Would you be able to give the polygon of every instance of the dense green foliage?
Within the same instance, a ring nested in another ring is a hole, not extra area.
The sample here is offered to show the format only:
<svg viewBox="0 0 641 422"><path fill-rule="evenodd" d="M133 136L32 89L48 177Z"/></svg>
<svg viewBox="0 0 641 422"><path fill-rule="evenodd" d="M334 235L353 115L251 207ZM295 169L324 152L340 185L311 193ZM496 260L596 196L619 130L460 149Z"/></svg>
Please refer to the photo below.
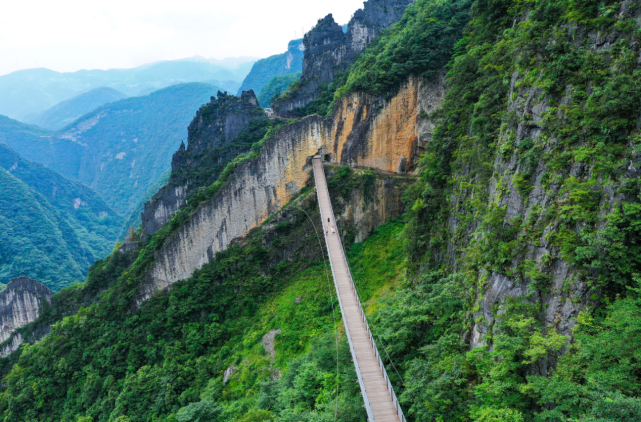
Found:
<svg viewBox="0 0 641 422"><path fill-rule="evenodd" d="M251 70L243 82L237 94L240 95L243 91L247 91L251 89L256 93L261 92L264 86L268 84L274 77L281 75L291 75L302 71L303 59L303 39L291 40L288 45L288 51L282 54L272 56L256 61ZM261 101L261 105L266 106L267 103Z"/></svg>
<svg viewBox="0 0 641 422"><path fill-rule="evenodd" d="M27 122L52 130L58 130L72 123L82 116L107 103L118 101L128 96L114 89L102 87L84 93L65 101L59 103L43 112L25 119Z"/></svg>
<svg viewBox="0 0 641 422"><path fill-rule="evenodd" d="M285 91L291 84L300 78L302 72L297 72L297 73L285 75L279 75L275 76L265 85L262 88L257 96L259 102L262 107L268 107L272 98L275 97L279 97L281 93Z"/></svg>
<svg viewBox="0 0 641 422"><path fill-rule="evenodd" d="M625 15L619 3L560 1L521 2L480 0L473 5L471 22L448 72L449 91L441 111L431 117L440 123L422 161L421 179L406 196L412 207L406 231L406 249L417 281L379 314L388 339L401 346L397 356L404 360L405 388L401 400L416 420L579 421L621 421L638 419L641 402L637 389L641 385L632 348L614 346L622 341L637 344L638 333L622 328L634 326L639 310L637 271L636 246L641 240L637 231L639 192L636 174L621 171L637 142L639 112L638 23ZM530 295L492 305L494 322L486 323L478 302L489 289L487 281L491 275L529 284ZM574 328L572 345L545 313L552 294L563 301L588 305ZM475 326L487 327L486 345L469 351L459 338ZM415 312L423 317L422 329L407 330L414 347L407 347L398 320ZM612 34L613 44L600 48L584 31ZM555 280L554 267L563 262L575 274L564 280ZM517 207L523 202L525 215L508 217L508 207ZM533 260L532 248L546 246L550 252ZM530 194L539 188L550 201L542 202ZM438 316L438 325L430 321L432 311L448 305ZM442 285L461 294L442 298ZM577 288L583 284L589 294L578 295ZM435 337L425 336L438 328L443 333Z"/></svg>
<svg viewBox="0 0 641 422"><path fill-rule="evenodd" d="M335 76L331 83L327 84L323 84L318 87L316 91L316 97L312 102L301 108L295 109L289 112L299 117L316 114L323 116L329 115L333 110L336 100L340 98L340 93L339 89L344 85L347 79L348 73L342 72L336 72ZM275 107L291 98L296 96L299 90L302 90L310 81L301 81L300 79L290 84L288 88L282 95L273 97L270 104Z"/></svg>
<svg viewBox="0 0 641 422"><path fill-rule="evenodd" d="M206 265L191 278L177 283L171 291L154 296L138 309L132 309L131 273L145 256L148 245L133 257L138 261L126 271L126 256L117 253L92 267L87 282L54 295L54 305L42 315L51 322L59 320L63 303L71 307L109 286L94 303L57 323L47 337L36 345L23 347L18 363L6 378L7 388L0 398L0 406L6 421L31 420L53 421L102 420L142 421L153 420L182 421L211 420L333 420L337 408L340 422L366 420L358 385L340 323L338 304L312 221L320 219L314 191L307 190L262 228L253 232L242 242L217 255L216 261ZM350 256L364 300L373 302L389 295L398 283L400 260L402 224L397 222L384 227L363 244L352 248ZM282 331L276 336L275 355L269 353L262 336L277 329ZM368 183L357 174L349 177L352 189L362 189ZM372 257L387 258L388 266L373 265ZM285 245L294 245L297 253L284 253ZM226 368L236 368L225 383ZM272 376L280 372L284 375L277 379Z"/></svg>
<svg viewBox="0 0 641 422"><path fill-rule="evenodd" d="M341 92L368 92L374 94L392 94L412 75L418 75L431 79L437 79L444 67L451 59L462 37L463 31L470 19L470 10L473 0L419 0L409 6L401 20L385 31L362 53L350 68L346 86L341 88Z"/></svg>
<svg viewBox="0 0 641 422"><path fill-rule="evenodd" d="M47 165L69 179L77 180L93 188L115 211L122 215L128 215L152 186L170 169L171 158L187 135L186 129L196 110L218 92L218 88L206 84L192 83L173 86L142 97L132 97L102 106L79 119L75 123L56 133L49 138L42 137L24 144L19 139L7 138L6 143L26 158Z"/></svg>
<svg viewBox="0 0 641 422"><path fill-rule="evenodd" d="M23 275L37 279L55 292L75 281L84 279L91 264L111 252L116 241L122 224L122 219L104 203L102 199L89 188L77 182L68 180L46 167L26 160L4 145L0 144L0 262L0 282L6 284L13 278Z"/></svg>

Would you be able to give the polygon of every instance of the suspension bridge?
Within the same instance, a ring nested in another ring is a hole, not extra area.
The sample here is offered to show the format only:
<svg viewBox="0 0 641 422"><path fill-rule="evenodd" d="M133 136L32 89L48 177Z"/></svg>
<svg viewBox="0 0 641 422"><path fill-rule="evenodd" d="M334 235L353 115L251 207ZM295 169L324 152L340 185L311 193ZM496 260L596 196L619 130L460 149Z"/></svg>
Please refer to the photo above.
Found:
<svg viewBox="0 0 641 422"><path fill-rule="evenodd" d="M369 422L406 422L405 418L375 343L359 298L346 258L334 216L321 157L316 155L313 159L313 168L317 194L330 263L347 337L355 367Z"/></svg>

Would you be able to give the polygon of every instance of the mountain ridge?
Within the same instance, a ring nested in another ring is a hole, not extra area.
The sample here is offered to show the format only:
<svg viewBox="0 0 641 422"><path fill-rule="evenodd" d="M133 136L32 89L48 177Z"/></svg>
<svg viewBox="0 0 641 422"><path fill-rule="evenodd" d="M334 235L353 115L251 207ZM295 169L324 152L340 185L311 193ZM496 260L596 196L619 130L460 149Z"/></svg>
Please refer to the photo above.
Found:
<svg viewBox="0 0 641 422"><path fill-rule="evenodd" d="M46 165L68 178L80 181L96 191L121 215L128 214L146 192L147 186L152 185L170 168L171 155L187 135L187 126L193 115L193 111L208 101L219 89L213 86L199 83L188 83L165 88L143 97L131 97L99 107L64 128L45 137L29 137L30 144L7 138L5 142L26 158Z"/></svg>
<svg viewBox="0 0 641 422"><path fill-rule="evenodd" d="M24 119L27 123L36 125L51 130L59 130L71 124L76 120L105 104L127 98L127 95L111 88L101 87L92 90L79 95L68 100L63 101L44 111L36 115L28 116Z"/></svg>
<svg viewBox="0 0 641 422"><path fill-rule="evenodd" d="M44 68L20 70L0 77L0 114L22 121L31 115L36 115L55 105L96 88L106 87L115 89L129 96L138 96L147 94L172 85L194 82L210 83L228 91L236 91L249 70L248 66L243 67L233 66L231 70L225 67L208 62L199 62L188 60L181 61L162 61L130 69L84 70L73 72L58 72Z"/></svg>

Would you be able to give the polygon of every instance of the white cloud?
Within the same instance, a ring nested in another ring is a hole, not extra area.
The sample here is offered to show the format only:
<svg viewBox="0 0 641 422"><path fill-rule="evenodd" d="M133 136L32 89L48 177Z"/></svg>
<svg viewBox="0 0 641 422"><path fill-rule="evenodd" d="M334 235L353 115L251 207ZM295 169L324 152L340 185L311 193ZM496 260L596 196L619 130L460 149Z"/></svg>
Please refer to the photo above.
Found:
<svg viewBox="0 0 641 422"><path fill-rule="evenodd" d="M338 23L346 23L355 10L362 6L362 0L215 0L211 1L191 0L172 1L164 0L112 0L108 1L66 0L33 0L28 2L0 1L0 75L24 68L45 67L59 71L132 67L153 61L189 57L195 55L219 58L238 56L252 56L263 57L284 52L288 41L310 29L318 19L332 12Z"/></svg>

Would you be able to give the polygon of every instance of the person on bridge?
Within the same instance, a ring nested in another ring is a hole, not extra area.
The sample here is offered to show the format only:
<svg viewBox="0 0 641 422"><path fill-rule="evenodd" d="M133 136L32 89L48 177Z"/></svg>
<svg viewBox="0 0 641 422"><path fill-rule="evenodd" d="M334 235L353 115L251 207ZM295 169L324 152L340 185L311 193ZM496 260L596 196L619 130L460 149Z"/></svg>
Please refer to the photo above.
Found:
<svg viewBox="0 0 641 422"><path fill-rule="evenodd" d="M332 234L335 234L336 232L335 228L333 225L331 229Z"/></svg>

